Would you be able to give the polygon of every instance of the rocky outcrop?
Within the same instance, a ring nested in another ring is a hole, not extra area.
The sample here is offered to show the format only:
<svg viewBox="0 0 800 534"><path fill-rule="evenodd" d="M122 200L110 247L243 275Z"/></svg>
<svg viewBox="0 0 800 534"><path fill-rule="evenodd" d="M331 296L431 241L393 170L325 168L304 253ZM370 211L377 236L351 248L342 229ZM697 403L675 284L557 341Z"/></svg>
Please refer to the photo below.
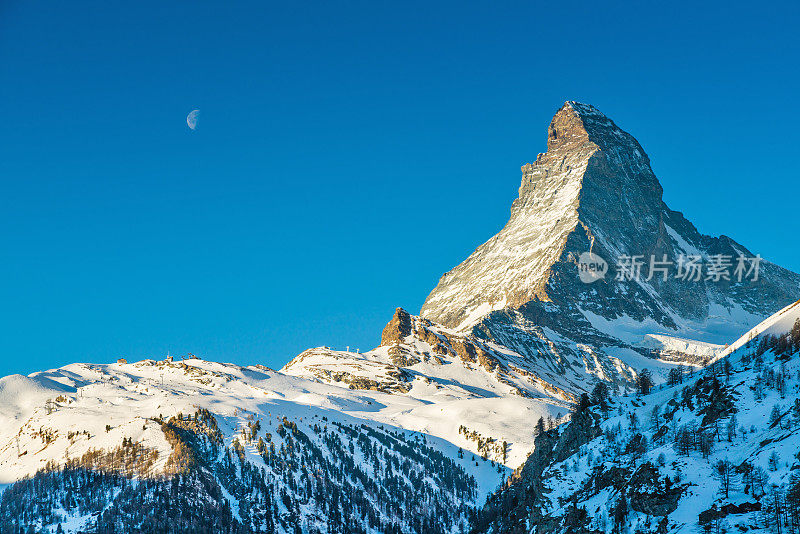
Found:
<svg viewBox="0 0 800 534"><path fill-rule="evenodd" d="M352 389L359 389L401 394L409 392L414 377L400 365L388 362L384 362L361 358L360 354L333 350L325 347L307 349L284 366L283 372L342 386ZM416 362L412 354L407 354L408 360L402 363ZM398 344L390 348L390 355L392 350L402 350ZM399 354L393 359L404 359Z"/></svg>
<svg viewBox="0 0 800 534"><path fill-rule="evenodd" d="M386 346L402 342L402 339L411 334L411 316L402 308L398 307L395 311L395 313L390 321L383 330L381 340L381 346Z"/></svg>
<svg viewBox="0 0 800 534"><path fill-rule="evenodd" d="M440 330L431 322L411 315L402 308L397 308L392 318L383 330L381 341L381 346L389 346L389 354L394 364L400 366L411 366L432 355L430 353L416 354L412 348L413 340L418 340L429 345L432 353L442 355L452 353L458 356L464 363L476 364L489 372L493 372L503 365L496 355L478 340L468 335L456 335ZM413 339L406 339L411 335Z"/></svg>
<svg viewBox="0 0 800 534"><path fill-rule="evenodd" d="M677 507L680 499L686 490L686 486L674 485L667 479L660 478L658 469L650 463L645 463L637 470L628 482L626 486L631 508L635 511L653 516L666 516L673 512Z"/></svg>
<svg viewBox="0 0 800 534"><path fill-rule="evenodd" d="M729 515L747 514L753 512L757 512L762 510L762 503L757 501L755 502L746 502L738 505L731 503L724 504L722 507L718 507L716 503L710 508L700 513L698 520L699 524L704 527L711 523L722 519Z"/></svg>

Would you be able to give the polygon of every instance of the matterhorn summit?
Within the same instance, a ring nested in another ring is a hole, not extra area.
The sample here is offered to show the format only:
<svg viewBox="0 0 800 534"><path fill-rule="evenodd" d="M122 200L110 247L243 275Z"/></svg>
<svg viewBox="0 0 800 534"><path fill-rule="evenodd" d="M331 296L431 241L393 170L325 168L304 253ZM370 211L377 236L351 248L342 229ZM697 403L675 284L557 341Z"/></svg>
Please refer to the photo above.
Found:
<svg viewBox="0 0 800 534"><path fill-rule="evenodd" d="M715 346L734 339L769 315L800 297L800 276L770 263L731 238L703 236L682 214L669 208L662 199L662 187L652 170L648 156L636 139L591 105L568 101L556 113L547 129L547 151L522 168L522 181L507 225L442 278L423 305L420 316L460 331L471 332L534 358L544 357L544 366L563 371L575 366L607 380L655 348L687 357L709 358ZM591 284L579 277L581 254L589 253L607 263L608 271ZM687 265L698 266L699 270L689 272ZM563 347L553 352L553 344Z"/></svg>

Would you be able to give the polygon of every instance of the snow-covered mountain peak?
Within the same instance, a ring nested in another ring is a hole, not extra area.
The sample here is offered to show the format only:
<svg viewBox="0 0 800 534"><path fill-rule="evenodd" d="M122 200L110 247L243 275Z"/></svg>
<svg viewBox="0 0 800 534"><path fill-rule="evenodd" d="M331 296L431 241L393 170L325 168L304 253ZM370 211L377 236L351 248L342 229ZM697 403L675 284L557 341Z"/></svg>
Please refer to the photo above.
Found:
<svg viewBox="0 0 800 534"><path fill-rule="evenodd" d="M631 356L630 349L644 357L653 352L641 343L646 335L682 339L694 354L701 345L729 343L770 314L800 297L800 275L760 259L758 277L731 276L739 258L752 263L757 255L728 237L718 238L702 235L681 213L670 209L662 199L663 190L640 143L591 105L569 101L558 110L548 128L548 151L522 168L522 182L507 224L491 239L477 248L466 260L444 275L423 304L420 316L461 332L470 332L527 356L541 358L540 340L542 326L558 336L545 336L555 342L569 340L573 356L583 360L588 373L606 379L622 368L614 359L631 362L636 358L620 357L620 350ZM579 257L590 251L609 267L604 277L589 285L579 278ZM701 262L702 276L680 278L679 265L691 256ZM725 277L709 278L709 265L714 257L731 264ZM635 277L621 271L625 258L637 257L640 267ZM573 350L578 346L587 347L591 355L588 360L585 352ZM659 261L663 272L650 269ZM715 349L701 350L709 358ZM606 371L597 370L596 360Z"/></svg>
<svg viewBox="0 0 800 534"><path fill-rule="evenodd" d="M649 160L637 141L594 107L571 101L565 103L554 116L548 128L547 152L539 155L534 162L523 166L519 196L512 205L510 220L498 234L482 245L464 262L443 276L424 304L421 315L451 327L470 328L489 312L507 307L518 307L532 300L549 300L547 285L554 265L562 259L568 239L573 232L583 233L584 241L606 239L615 252L631 249L634 242L651 241L659 232L663 207L661 186L649 166Z"/></svg>

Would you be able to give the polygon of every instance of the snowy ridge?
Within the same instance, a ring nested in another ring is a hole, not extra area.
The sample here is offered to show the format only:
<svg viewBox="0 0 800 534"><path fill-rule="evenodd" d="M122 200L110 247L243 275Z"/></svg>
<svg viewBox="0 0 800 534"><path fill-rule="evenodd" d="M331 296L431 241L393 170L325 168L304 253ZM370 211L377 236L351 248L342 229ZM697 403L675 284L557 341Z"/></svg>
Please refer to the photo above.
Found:
<svg viewBox="0 0 800 534"><path fill-rule="evenodd" d="M199 360L176 362L146 360L131 364L87 365L79 364L32 375L31 380L38 382L44 376L73 384L65 395L62 390L41 391L37 402L29 402L23 412L8 410L28 398L28 391L1 389L0 418L0 483L7 483L32 474L50 460L61 461L69 457L79 457L91 449L111 449L128 438L161 452L160 459L165 460L171 450L155 420L205 408L220 417L221 425L227 428L226 435L233 436L243 423L238 414L265 414L272 411L291 416L321 413L349 421L386 422L400 420L417 427L434 426L415 420L414 410L425 408L431 401L397 396L377 391L352 390L254 367L242 367ZM470 442L456 438L458 430L447 436L470 451ZM0 379L2 385L20 380L13 376ZM42 440L43 431L54 436L47 443ZM458 447L450 444L449 454L454 455ZM519 448L526 451L530 444L523 441ZM53 400L52 410L45 406L46 400ZM69 439L68 432L76 432L76 437Z"/></svg>
<svg viewBox="0 0 800 534"><path fill-rule="evenodd" d="M643 347L660 351L667 354L686 355L696 356L706 361L712 360L724 349L724 345L720 345L658 334L647 334L639 345Z"/></svg>
<svg viewBox="0 0 800 534"><path fill-rule="evenodd" d="M472 336L464 336L398 309L384 332L383 345L361 354L321 348L310 349L299 355L281 369L282 373L330 384L368 395L378 392L386 394L383 403L396 405L370 417L398 426L440 436L478 453L485 452L475 448L477 443L466 438L459 430L462 425L499 444L504 440L509 444L504 460L494 451L489 457L513 468L524 460L532 445L528 422L532 419L567 416L574 401L574 395L533 373L535 367L513 351L483 342ZM396 324L397 332L391 333Z"/></svg>
<svg viewBox="0 0 800 534"><path fill-rule="evenodd" d="M719 357L723 357L730 354L744 346L749 342L761 336L768 335L779 335L787 333L794 325L797 320L800 319L800 300L787 306L778 312L757 325L733 343L727 347L720 353Z"/></svg>

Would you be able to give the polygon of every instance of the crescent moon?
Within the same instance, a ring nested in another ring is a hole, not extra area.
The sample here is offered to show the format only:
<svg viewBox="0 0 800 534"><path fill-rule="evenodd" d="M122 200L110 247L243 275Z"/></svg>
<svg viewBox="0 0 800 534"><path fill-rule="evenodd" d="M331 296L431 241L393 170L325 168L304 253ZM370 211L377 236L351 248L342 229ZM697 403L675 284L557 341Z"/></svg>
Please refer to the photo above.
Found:
<svg viewBox="0 0 800 534"><path fill-rule="evenodd" d="M194 131L197 127L200 113L199 109L195 109L190 112L187 116L186 121L189 128Z"/></svg>

